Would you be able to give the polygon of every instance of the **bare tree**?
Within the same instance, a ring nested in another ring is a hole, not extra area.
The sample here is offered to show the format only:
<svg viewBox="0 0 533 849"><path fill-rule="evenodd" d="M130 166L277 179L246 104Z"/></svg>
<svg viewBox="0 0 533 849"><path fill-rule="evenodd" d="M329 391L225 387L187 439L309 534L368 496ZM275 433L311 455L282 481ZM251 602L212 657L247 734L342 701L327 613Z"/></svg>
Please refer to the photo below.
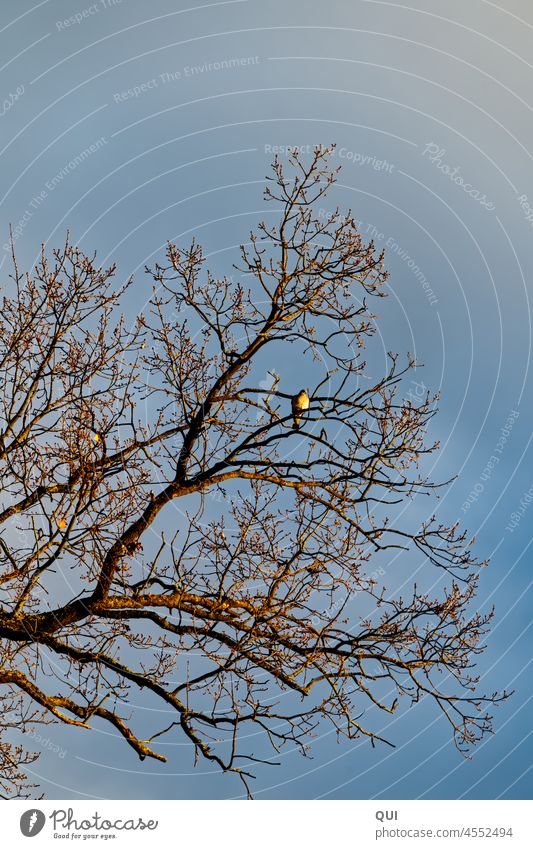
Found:
<svg viewBox="0 0 533 849"><path fill-rule="evenodd" d="M318 148L308 164L292 155L287 176L276 158L265 192L279 223L261 223L241 250L238 281L214 278L196 241L184 250L169 242L165 261L150 270L154 290L143 313L130 325L116 314L132 281L112 289L113 267L104 270L69 241L48 260L44 251L32 274L21 274L13 253L12 296L4 298L0 311L0 458L2 474L0 557L1 692L6 703L6 737L0 752L4 795L29 793L23 763L33 757L11 743L14 727L25 731L39 722L55 721L86 727L101 720L114 728L140 756L166 760L156 749L160 735L183 734L199 755L248 782L254 761L272 759L241 748L241 730L256 727L276 750L291 742L305 753L314 728L324 719L349 738L383 739L373 728L381 710L392 714L403 695L413 702L427 695L449 719L459 749L466 750L491 728L490 706L505 695L478 695L472 665L492 615L471 611L479 568L464 532L430 518L420 523L403 507L420 493L437 494L418 466L438 445L427 445L427 426L436 409L433 396L412 401L402 396L403 378L417 363L389 354L389 369L377 380L369 380L361 350L376 326L366 300L384 296L384 256L362 239L352 214L315 215L315 209L337 177L327 160L332 149ZM292 398L302 389L273 372L271 382L259 381L275 360L300 357L302 373L315 375L298 430L293 427ZM136 689L157 697L169 712L162 726L142 735L122 708ZM421 583L400 598L388 593L373 564L415 558ZM434 566L449 573L448 587L431 594Z"/></svg>

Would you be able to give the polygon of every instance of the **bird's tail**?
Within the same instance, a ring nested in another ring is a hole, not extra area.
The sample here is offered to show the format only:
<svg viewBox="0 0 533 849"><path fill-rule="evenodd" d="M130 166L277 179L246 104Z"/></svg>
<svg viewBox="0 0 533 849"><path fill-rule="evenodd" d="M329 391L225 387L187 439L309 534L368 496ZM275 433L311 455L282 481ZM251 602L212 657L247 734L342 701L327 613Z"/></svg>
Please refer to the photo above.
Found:
<svg viewBox="0 0 533 849"><path fill-rule="evenodd" d="M298 418L294 417L293 420L293 428L297 430L300 428L300 423L301 419L299 416Z"/></svg>

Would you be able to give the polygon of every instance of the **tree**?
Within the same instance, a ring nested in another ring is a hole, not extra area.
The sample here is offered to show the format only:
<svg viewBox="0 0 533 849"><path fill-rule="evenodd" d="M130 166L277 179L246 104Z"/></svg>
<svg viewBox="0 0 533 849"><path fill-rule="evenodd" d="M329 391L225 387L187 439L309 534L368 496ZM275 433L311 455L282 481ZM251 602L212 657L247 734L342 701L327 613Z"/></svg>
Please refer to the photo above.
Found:
<svg viewBox="0 0 533 849"><path fill-rule="evenodd" d="M361 717L366 708L393 713L403 695L414 702L426 695L447 716L459 749L466 750L491 728L490 707L504 695L478 695L472 666L493 613L470 612L481 565L471 554L466 533L431 516L419 524L400 508L420 494L437 494L418 466L438 445L427 445L427 425L436 412L436 398L402 399L403 377L417 366L390 353L388 370L377 381L367 379L361 351L375 324L366 301L385 296L384 255L364 242L352 214L316 215L314 209L335 181L338 169L328 164L333 149L317 148L309 164L293 154L287 176L277 157L264 196L278 205L279 223L261 223L240 251L240 282L212 276L197 240L184 250L169 242L164 262L146 271L153 278L153 292L143 313L130 325L116 314L132 281L113 289L114 267L102 268L69 241L48 260L44 248L32 274L21 274L13 251L12 296L4 298L0 312L1 464L2 476L0 637L2 641L0 680L7 734L51 720L86 727L103 722L113 727L140 756L166 760L156 749L161 734L183 734L200 756L241 777L247 788L254 760L267 759L241 747L241 730L256 727L276 750L290 741L305 753L314 728L325 719L349 739L365 735L374 744L383 738ZM422 559L421 582L439 566L450 576L436 596L414 585L405 597L391 597L373 566L397 556ZM304 373L314 377L299 431L293 428L291 398L302 388L273 373L271 382L257 380L274 357L300 356ZM139 734L123 706L137 690L158 699L171 715L148 736ZM8 737L0 748L4 795L29 794L23 763L33 757Z"/></svg>

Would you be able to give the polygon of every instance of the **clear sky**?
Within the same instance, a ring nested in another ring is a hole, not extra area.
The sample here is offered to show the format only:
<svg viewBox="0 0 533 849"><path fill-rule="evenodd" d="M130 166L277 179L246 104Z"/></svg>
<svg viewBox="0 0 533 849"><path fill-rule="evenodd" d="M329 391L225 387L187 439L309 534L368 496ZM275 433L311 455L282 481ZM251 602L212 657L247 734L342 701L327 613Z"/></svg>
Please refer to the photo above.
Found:
<svg viewBox="0 0 533 849"><path fill-rule="evenodd" d="M196 233L218 273L230 272L237 245L266 213L261 190L276 146L337 143L336 161L343 167L329 206L351 207L365 234L387 249L390 297L381 303L377 352L414 350L425 366L418 379L441 394L441 410L431 429L443 446L432 473L441 480L460 472L437 509L446 521L460 520L476 535L479 557L491 557L476 601L483 610L496 605L496 621L479 665L483 690L514 689L516 694L495 713L495 732L466 761L455 751L446 723L422 703L387 723L397 749L373 748L365 741L338 744L330 728L321 729L308 760L288 750L280 766L257 769L256 798L526 798L531 796L531 636L528 603L533 512L532 387L530 376L533 214L533 67L530 63L533 13L529 0L422 2L367 0L230 0L223 2L112 0L7 0L0 5L1 82L0 137L0 264L4 286L8 274L7 225L14 224L20 265L32 266L42 240L51 248L60 245L67 229L87 252L97 249L100 261L118 262L120 276L137 275L128 305L132 318L145 303L143 265L152 263L168 239L187 244ZM90 732L51 726L29 745L44 751L33 772L50 798L230 798L242 793L238 782L202 764L194 770L190 749L181 738L164 744L169 763L142 762L104 727ZM282 374L286 387L303 382L290 363ZM407 579L390 573L391 585ZM149 717L152 705L138 706Z"/></svg>

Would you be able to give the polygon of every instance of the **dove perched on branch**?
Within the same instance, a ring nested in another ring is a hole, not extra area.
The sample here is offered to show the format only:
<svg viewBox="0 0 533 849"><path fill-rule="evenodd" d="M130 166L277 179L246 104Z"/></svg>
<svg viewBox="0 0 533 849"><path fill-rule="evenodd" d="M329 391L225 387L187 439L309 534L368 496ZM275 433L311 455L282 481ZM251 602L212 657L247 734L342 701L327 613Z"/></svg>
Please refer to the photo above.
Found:
<svg viewBox="0 0 533 849"><path fill-rule="evenodd" d="M291 403L293 419L293 426L295 429L299 429L302 415L310 406L310 401L309 396L306 390L302 389L297 395L293 397Z"/></svg>

